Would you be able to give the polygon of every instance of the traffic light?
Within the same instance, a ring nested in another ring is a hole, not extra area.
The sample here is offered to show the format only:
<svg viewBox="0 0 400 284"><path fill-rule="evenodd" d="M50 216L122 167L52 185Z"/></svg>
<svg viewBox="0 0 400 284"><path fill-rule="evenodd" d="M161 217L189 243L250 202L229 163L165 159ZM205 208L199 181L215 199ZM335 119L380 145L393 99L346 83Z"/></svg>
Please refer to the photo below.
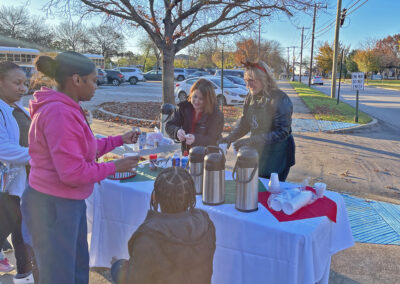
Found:
<svg viewBox="0 0 400 284"><path fill-rule="evenodd" d="M344 22L346 16L347 10L345 7L343 10L342 8L342 12L340 18L340 26L342 26Z"/></svg>

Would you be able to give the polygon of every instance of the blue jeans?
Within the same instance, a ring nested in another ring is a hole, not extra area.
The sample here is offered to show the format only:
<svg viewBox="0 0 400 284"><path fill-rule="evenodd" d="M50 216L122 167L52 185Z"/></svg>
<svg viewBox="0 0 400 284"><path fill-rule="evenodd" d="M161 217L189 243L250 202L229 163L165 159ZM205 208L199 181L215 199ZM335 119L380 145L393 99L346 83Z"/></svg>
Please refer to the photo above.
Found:
<svg viewBox="0 0 400 284"><path fill-rule="evenodd" d="M87 239L86 205L84 200L74 200L56 197L41 193L29 187L25 191L22 197L22 214L32 238L32 243L39 271L39 284L89 284L89 257Z"/></svg>

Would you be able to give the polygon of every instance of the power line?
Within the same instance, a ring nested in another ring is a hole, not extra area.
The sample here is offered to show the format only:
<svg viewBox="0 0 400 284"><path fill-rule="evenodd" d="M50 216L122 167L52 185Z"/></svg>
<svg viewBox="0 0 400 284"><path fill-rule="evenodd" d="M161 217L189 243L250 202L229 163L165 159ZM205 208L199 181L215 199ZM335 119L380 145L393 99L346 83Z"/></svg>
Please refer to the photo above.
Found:
<svg viewBox="0 0 400 284"><path fill-rule="evenodd" d="M348 13L347 12L347 16L348 16L354 12L362 6L367 2L369 1L367 0L366 0L358 6Z"/></svg>
<svg viewBox="0 0 400 284"><path fill-rule="evenodd" d="M359 2L362 0L358 0L351 5L351 6L346 8L348 11L350 9Z"/></svg>

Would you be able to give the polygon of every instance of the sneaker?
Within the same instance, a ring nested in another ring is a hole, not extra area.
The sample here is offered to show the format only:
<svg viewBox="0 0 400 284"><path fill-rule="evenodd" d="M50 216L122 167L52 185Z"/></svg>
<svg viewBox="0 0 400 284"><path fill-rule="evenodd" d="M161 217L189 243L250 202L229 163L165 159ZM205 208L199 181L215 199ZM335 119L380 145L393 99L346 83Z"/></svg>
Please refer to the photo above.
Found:
<svg viewBox="0 0 400 284"><path fill-rule="evenodd" d="M18 277L18 274L13 277L13 283L16 284L34 284L34 280L33 275L31 272L28 276L20 278L15 278Z"/></svg>
<svg viewBox="0 0 400 284"><path fill-rule="evenodd" d="M15 269L13 265L9 263L7 258L2 259L4 260L0 260L0 272L9 272Z"/></svg>

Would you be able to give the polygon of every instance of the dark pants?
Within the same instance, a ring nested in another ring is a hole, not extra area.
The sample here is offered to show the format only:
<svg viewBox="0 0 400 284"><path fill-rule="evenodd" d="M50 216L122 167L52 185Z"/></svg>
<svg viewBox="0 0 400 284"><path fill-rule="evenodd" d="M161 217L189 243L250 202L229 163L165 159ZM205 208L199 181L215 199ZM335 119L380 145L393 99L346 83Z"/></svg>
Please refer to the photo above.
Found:
<svg viewBox="0 0 400 284"><path fill-rule="evenodd" d="M22 212L32 238L33 248L39 270L39 284L85 284L89 283L89 259L87 237L86 205L84 200L75 200L60 198L44 194L29 187L25 190L22 199Z"/></svg>
<svg viewBox="0 0 400 284"><path fill-rule="evenodd" d="M21 226L22 218L20 206L20 198L17 196L10 195L7 193L0 193L0 244L3 244L11 233L17 267L17 274L25 274L31 272L31 263L30 258L27 252L21 231Z"/></svg>

